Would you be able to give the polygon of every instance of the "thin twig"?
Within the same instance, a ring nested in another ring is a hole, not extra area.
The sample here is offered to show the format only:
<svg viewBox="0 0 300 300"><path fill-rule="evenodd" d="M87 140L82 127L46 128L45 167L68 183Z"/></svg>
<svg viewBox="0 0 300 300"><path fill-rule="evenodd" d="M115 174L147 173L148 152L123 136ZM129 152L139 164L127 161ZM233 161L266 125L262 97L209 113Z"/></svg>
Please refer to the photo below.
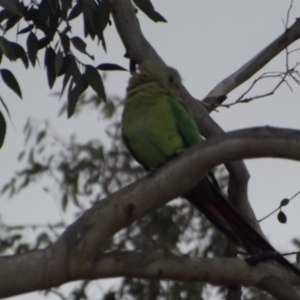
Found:
<svg viewBox="0 0 300 300"><path fill-rule="evenodd" d="M263 221L276 212L281 209L281 207L285 206L287 204L283 205L282 204L282 200L280 204L275 210L274 210L268 214L264 217L257 221L259 222ZM292 200L297 196L300 194L300 189L298 192L294 194L291 198L288 199L288 203Z"/></svg>

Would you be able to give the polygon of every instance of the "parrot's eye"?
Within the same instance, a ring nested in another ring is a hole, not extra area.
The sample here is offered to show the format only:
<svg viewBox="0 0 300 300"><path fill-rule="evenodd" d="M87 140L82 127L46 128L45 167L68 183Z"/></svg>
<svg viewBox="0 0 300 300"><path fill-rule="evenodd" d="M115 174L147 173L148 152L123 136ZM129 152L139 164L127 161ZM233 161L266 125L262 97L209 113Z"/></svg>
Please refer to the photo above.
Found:
<svg viewBox="0 0 300 300"><path fill-rule="evenodd" d="M171 74L168 79L169 79L169 83L171 84L174 83L174 78Z"/></svg>

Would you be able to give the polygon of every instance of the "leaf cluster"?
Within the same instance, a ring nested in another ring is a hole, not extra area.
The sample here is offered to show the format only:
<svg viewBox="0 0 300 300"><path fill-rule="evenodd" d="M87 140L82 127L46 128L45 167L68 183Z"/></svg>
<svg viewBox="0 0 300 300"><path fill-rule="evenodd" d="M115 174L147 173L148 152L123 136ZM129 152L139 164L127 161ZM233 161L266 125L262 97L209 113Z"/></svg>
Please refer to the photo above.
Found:
<svg viewBox="0 0 300 300"><path fill-rule="evenodd" d="M111 26L109 0L80 0L74 1L56 0L18 1L2 6L6 7L0 11L0 27L4 33L0 38L0 65L3 57L13 62L21 59L26 69L30 66L34 67L41 63L40 59L43 54L43 63L46 71L49 89L53 87L57 78L62 77L62 84L60 96L67 90L67 114L70 118L74 113L79 98L88 87L92 88L102 100L106 101L106 94L101 75L98 71L127 70L122 67L113 63L101 63L96 66L92 64L86 64L81 62L76 51L88 57L91 61L95 59L94 55L89 53L84 39L89 38L100 43L106 52L107 48L104 36L104 31L109 24ZM156 22L166 22L165 18L156 11L149 0L134 0L135 5L140 9L151 19ZM4 83L22 99L22 91L16 78L10 70L1 68L0 73ZM12 41L4 36L14 28L17 36L25 36L25 45ZM0 148L3 143L6 131L6 124L4 116L0 110ZM73 33L74 20L82 18L83 26L83 37ZM9 113L0 95L1 101L9 116Z"/></svg>
<svg viewBox="0 0 300 300"><path fill-rule="evenodd" d="M26 5L22 2L19 3L19 10L23 15L15 15L4 9L0 13L0 23L6 33L15 26L18 25L17 35L27 35L26 42L27 53L21 45L10 41L3 37L0 40L0 44L1 56L5 55L9 60L13 61L19 58L23 61L25 67L28 68L30 62L33 67L39 62L39 55L43 50L44 54L44 65L47 73L48 85L51 90L57 78L63 76L62 94L67 87L68 93L68 117L72 115L79 97L89 86L93 88L102 99L106 99L104 88L98 69L101 69L101 65L97 68L90 65L86 65L82 64L74 53L73 48L86 55L93 61L95 56L89 54L86 49L86 44L81 37L72 34L72 21L79 16L82 16L84 23L84 38L90 37L93 41L96 37L106 51L106 46L103 31L109 23L109 18L110 12L106 1L80 0L74 4L70 1L54 1L43 0L39 1L33 1ZM16 80L13 75L6 70L4 74L1 72L4 82L21 97L21 92ZM83 73L80 69L81 65L85 71Z"/></svg>
<svg viewBox="0 0 300 300"><path fill-rule="evenodd" d="M0 14L0 27L4 33L0 38L0 65L4 56L11 62L21 60L26 70L30 65L34 67L43 63L46 71L49 89L53 87L57 78L62 78L61 96L67 90L67 111L68 117L72 116L79 98L88 87L92 88L102 100L106 101L106 96L100 70L127 70L122 67L112 63L101 63L96 66L80 62L80 54L86 55L93 62L95 56L88 53L86 42L82 39L89 37L93 40L97 40L106 52L106 44L104 36L104 31L107 25L111 25L109 5L107 0L79 0L75 2L60 0L51 1L45 0L38 1L16 1L15 10L1 9ZM22 98L21 88L14 74L8 69L0 68L0 73L4 84ZM0 110L0 148L3 143L6 131L6 123L2 112ZM81 18L83 22L83 37L73 33L74 19ZM12 41L7 37L13 29L19 40L25 40L25 43ZM9 116L9 111L0 95L1 102Z"/></svg>

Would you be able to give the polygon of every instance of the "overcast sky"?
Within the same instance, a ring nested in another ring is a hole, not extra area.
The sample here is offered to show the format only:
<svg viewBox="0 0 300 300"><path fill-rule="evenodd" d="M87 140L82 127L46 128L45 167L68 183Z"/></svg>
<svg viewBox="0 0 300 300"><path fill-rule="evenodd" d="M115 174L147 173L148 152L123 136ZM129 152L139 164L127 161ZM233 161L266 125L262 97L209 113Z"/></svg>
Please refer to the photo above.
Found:
<svg viewBox="0 0 300 300"><path fill-rule="evenodd" d="M283 23L290 1L269 0L261 1L227 1L157 0L152 1L156 9L167 19L168 23L154 23L139 12L138 16L144 35L161 56L165 62L179 70L185 85L192 95L200 99L204 97L214 86L249 60L284 31ZM16 157L23 147L23 127L28 117L33 117L38 120L49 119L57 132L67 139L71 132L78 132L79 139L84 141L90 138L96 138L103 126L96 114L68 120L64 118L57 119L56 115L66 97L58 102L48 89L46 75L42 67L28 70L24 69L22 63L13 64L5 63L14 73L21 85L24 97L21 101L0 82L1 95L10 109L14 126L8 121L8 131L4 146L0 153L1 172L0 177L0 187L7 181L17 169ZM292 83L293 93L287 86L283 86L271 97L257 100L247 104L236 105L230 108L221 108L211 116L226 131L249 127L266 125L300 129L300 87ZM252 177L249 186L249 196L257 217L261 218L278 206L281 199L288 198L300 190L300 163L291 161L270 159L257 159L245 161ZM52 197L42 192L41 187L26 191L10 201L1 196L1 216L6 224L46 223L60 220L61 216ZM291 242L292 237L300 238L299 227L300 196L283 209L288 218L287 224L281 225L275 215L262 223L263 230L273 245L281 251L290 251L294 249ZM112 25L105 33L108 51L107 55L101 48L87 40L89 53L97 53L94 65L104 62L115 62L127 68L129 62L123 57L124 49ZM236 90L228 95L228 103L233 102L263 71L285 71L285 54L283 53L266 66L262 71ZM114 72L109 74L106 84L106 94L124 96L128 78L128 74L121 72ZM250 95L257 95L271 90L278 82L265 79ZM300 15L300 2L296 1L291 12L290 19L291 25ZM41 299L42 295L34 293L35 298L31 295L21 296L12 299ZM300 61L300 52L295 52L291 58L291 67L293 62ZM54 91L59 91L62 83L58 81L54 87ZM72 32L83 32L79 23L78 28ZM300 47L299 43L295 43L290 49Z"/></svg>

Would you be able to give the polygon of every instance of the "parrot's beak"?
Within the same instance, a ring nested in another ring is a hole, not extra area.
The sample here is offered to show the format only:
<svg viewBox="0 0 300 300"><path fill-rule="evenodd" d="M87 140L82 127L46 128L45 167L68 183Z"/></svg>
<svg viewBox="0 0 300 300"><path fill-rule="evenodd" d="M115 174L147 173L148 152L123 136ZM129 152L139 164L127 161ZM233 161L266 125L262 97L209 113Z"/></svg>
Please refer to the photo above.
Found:
<svg viewBox="0 0 300 300"><path fill-rule="evenodd" d="M179 85L173 85L171 89L171 90L174 95L179 96L181 91L181 86Z"/></svg>

